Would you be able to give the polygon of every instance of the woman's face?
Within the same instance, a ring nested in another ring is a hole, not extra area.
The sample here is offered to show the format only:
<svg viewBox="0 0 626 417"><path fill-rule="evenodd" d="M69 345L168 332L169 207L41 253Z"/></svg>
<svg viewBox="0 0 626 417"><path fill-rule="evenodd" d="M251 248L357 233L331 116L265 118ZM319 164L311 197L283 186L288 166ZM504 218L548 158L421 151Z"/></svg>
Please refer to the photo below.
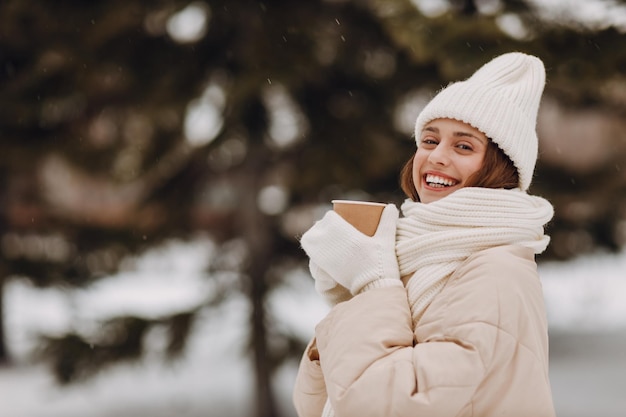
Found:
<svg viewBox="0 0 626 417"><path fill-rule="evenodd" d="M438 200L465 186L470 176L478 171L482 165L489 139L477 129L465 123L456 120L443 118L434 120L425 125L419 139L419 145L413 163L413 181L421 202L428 203Z"/></svg>

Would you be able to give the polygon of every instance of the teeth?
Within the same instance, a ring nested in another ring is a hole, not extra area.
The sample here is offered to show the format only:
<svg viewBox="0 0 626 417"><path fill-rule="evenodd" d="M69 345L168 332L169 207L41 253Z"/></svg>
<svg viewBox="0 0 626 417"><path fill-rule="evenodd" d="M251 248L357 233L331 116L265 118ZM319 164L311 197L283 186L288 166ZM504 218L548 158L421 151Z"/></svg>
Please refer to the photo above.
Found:
<svg viewBox="0 0 626 417"><path fill-rule="evenodd" d="M456 182L451 180L445 179L436 175L428 174L426 177L426 182L433 185L451 186L455 184Z"/></svg>

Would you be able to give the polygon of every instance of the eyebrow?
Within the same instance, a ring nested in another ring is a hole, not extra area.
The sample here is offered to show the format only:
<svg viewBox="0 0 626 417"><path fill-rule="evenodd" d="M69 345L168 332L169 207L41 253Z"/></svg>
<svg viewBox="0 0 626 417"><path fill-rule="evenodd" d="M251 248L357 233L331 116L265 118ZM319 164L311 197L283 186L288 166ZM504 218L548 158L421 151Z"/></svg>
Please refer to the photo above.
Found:
<svg viewBox="0 0 626 417"><path fill-rule="evenodd" d="M485 143L484 138L482 138L477 136L471 133L462 131L455 131L454 133L453 131L453 136L458 137L470 137L478 140ZM427 131L439 134L440 132L438 128L432 126L428 126L423 129L423 131Z"/></svg>

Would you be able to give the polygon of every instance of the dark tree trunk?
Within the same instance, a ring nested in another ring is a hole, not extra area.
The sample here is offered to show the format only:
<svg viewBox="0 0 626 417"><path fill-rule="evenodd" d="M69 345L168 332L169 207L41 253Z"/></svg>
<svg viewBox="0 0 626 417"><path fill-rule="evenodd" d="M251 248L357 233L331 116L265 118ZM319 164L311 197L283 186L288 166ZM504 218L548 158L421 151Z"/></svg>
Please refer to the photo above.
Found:
<svg viewBox="0 0 626 417"><path fill-rule="evenodd" d="M271 381L271 369L267 345L267 336L264 303L266 291L266 285L264 281L264 275L265 271L259 270L259 273L253 272L250 275L251 282L250 297L252 304L252 314L251 319L253 343L253 352L256 383L256 417L274 417L278 416ZM251 262L251 266L255 267L259 267L264 261L260 259Z"/></svg>
<svg viewBox="0 0 626 417"><path fill-rule="evenodd" d="M0 366L9 363L9 357L6 345L6 338L4 326L5 322L4 295L5 274L3 269L0 265Z"/></svg>
<svg viewBox="0 0 626 417"><path fill-rule="evenodd" d="M249 148L249 153L256 156L250 160L244 172L242 180L246 185L240 189L246 190L246 195L242 199L239 211L241 216L242 235L246 241L249 252L249 262L247 270L247 275L249 280L247 289L252 308L250 320L255 377L256 398L255 413L256 417L278 417L278 412L271 383L272 369L268 346L266 321L265 300L268 288L267 277L272 261L274 241L271 220L268 216L258 211L257 196L262 186L262 172L267 166L267 151L262 145Z"/></svg>
<svg viewBox="0 0 626 417"><path fill-rule="evenodd" d="M470 16L476 14L478 11L477 7L474 0L457 0L458 7L461 13L465 15Z"/></svg>

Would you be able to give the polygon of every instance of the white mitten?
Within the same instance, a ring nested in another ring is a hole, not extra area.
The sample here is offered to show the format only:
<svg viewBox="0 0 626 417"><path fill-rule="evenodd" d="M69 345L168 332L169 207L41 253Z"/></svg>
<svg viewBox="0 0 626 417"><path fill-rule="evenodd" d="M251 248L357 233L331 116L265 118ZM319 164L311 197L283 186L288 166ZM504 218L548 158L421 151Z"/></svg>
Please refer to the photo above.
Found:
<svg viewBox="0 0 626 417"><path fill-rule="evenodd" d="M395 238L398 215L398 209L392 204L388 204L383 211L379 225L374 236L370 237L360 232L335 212L331 210L318 222L302 236L301 245L309 257L311 262L329 275L340 285L350 290L351 295L355 295L365 290L393 285L401 286L399 269L395 252Z"/></svg>
<svg viewBox="0 0 626 417"><path fill-rule="evenodd" d="M332 306L352 298L352 295L348 289L339 284L327 273L312 261L309 261L309 269L315 281L315 290Z"/></svg>

